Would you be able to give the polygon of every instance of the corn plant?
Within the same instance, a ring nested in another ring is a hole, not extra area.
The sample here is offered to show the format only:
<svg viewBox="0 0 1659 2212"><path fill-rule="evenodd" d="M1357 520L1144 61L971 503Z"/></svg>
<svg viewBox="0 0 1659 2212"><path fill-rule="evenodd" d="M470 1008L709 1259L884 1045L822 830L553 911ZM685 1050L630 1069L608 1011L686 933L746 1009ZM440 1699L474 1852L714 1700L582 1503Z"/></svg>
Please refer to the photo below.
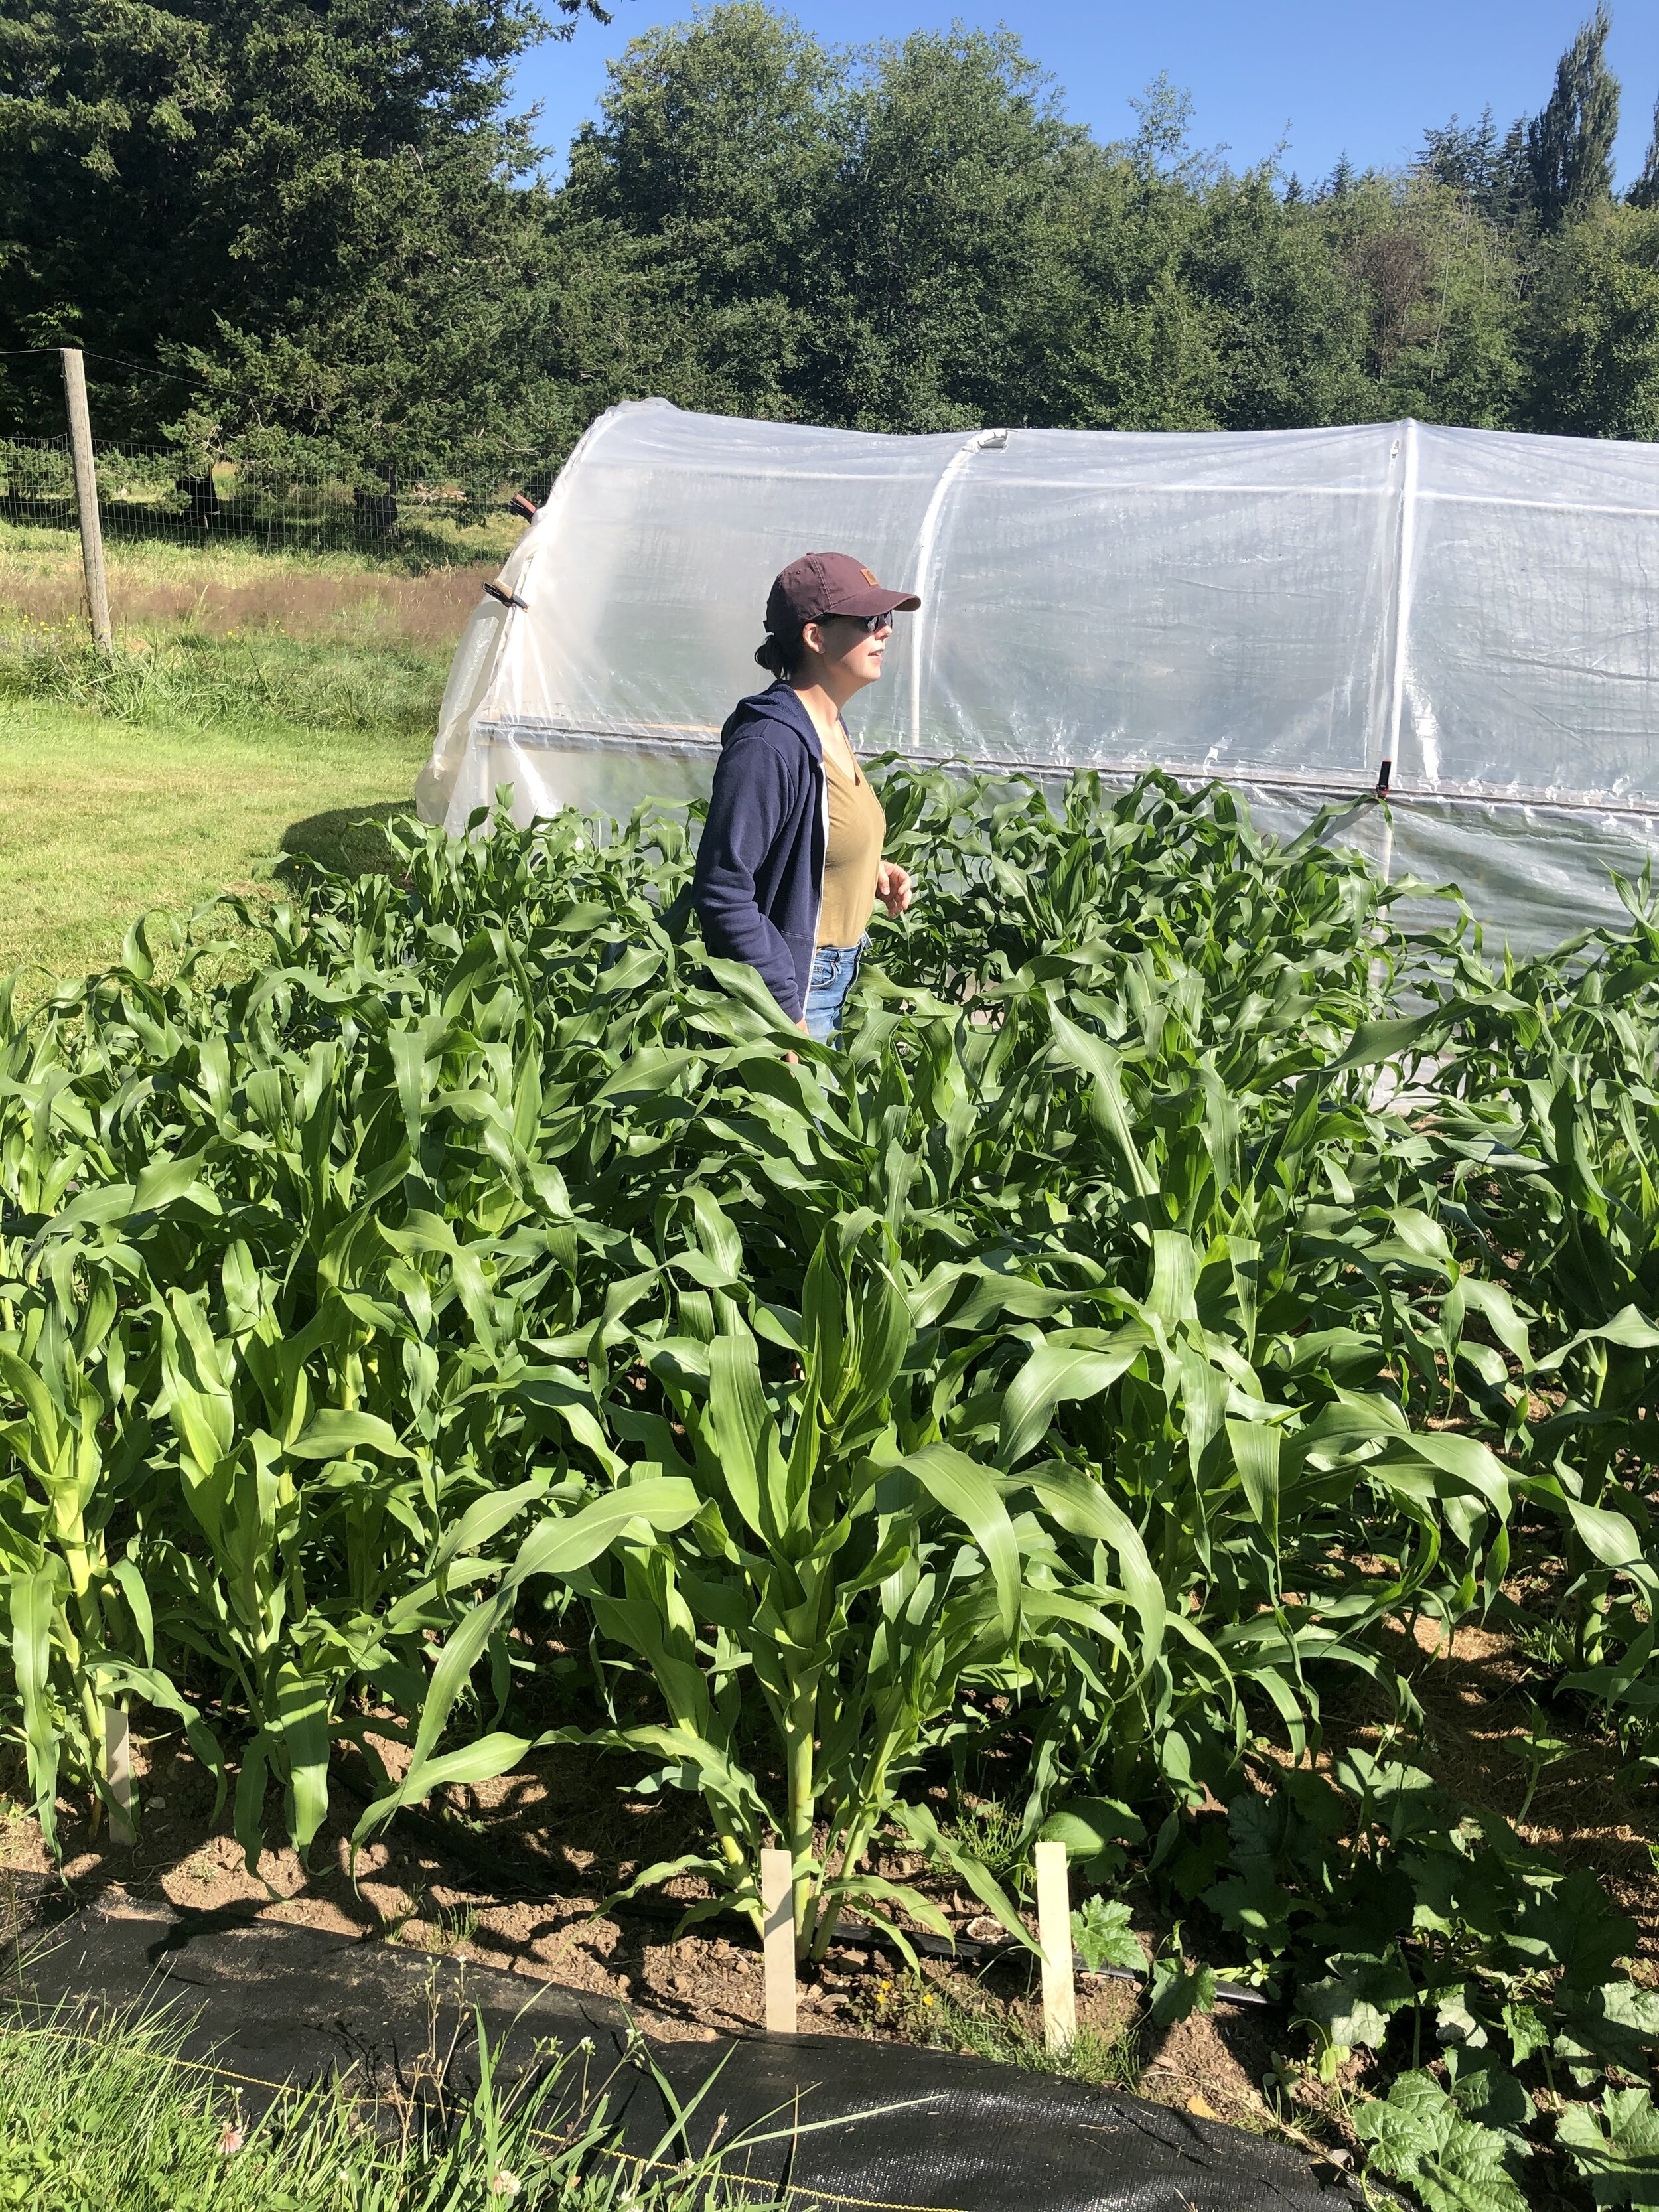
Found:
<svg viewBox="0 0 1659 2212"><path fill-rule="evenodd" d="M1365 1632L1439 1581L1443 1501L1465 1559L1444 1600L1474 1584L1489 1523L1500 1559L1509 1480L1480 1443L1415 1437L1395 1395L1341 1395L1358 1375L1382 1382L1387 1315L1409 1308L1409 1278L1447 1259L1432 1224L1379 1203L1367 1232L1344 1244L1309 1193L1314 1165L1364 1150L1378 1131L1349 1095L1384 1046L1355 1037L1373 1005L1370 949L1321 997L1285 990L1282 1022L1236 1042L1230 1092L1206 1049L1204 993L1144 962L1129 1052L1098 1034L1125 1026L1093 945L1066 963L1073 1023L1034 960L963 1007L893 980L843 1062L809 1053L790 1071L776 1033L753 1037L730 1008L690 1000L689 1036L727 1036L732 1049L622 1055L595 1094L606 1105L631 1088L644 1122L628 1137L629 1190L607 1189L608 1218L641 1230L625 1319L611 1290L594 1322L542 1348L572 1357L564 1387L591 1389L615 1458L606 1478L692 1480L703 1510L567 1570L602 1636L647 1673L666 1717L591 1731L588 1740L661 1761L656 1779L697 1790L708 1806L715 1852L647 1871L642 1881L695 1870L758 1913L757 1849L776 1833L795 1857L798 1942L821 1950L847 1895L869 1911L884 1893L860 1861L884 1826L943 1849L932 1819L898 1789L947 1746L960 1758L975 1691L1022 1712L1034 1730L1030 1826L1060 1784L1101 1776L1126 1796L1224 1775L1264 1702L1304 1746L1316 1670L1333 1661L1382 1673ZM1285 1336L1318 1309L1287 1286L1306 1267L1328 1286L1328 1339L1273 1397L1250 1369L1259 1304L1279 1295ZM444 1778L500 1771L529 1748L519 1738L441 1754L448 1708L428 1700L416 1763L364 1828ZM1392 1576L1332 1579L1327 1559L1347 1509L1366 1510L1369 1547L1401 1554ZM1164 1073L1181 1039L1200 1066L1176 1109L1134 1095L1155 1050ZM451 1647L464 1656L508 1618L506 1589ZM1068 1449L1064 1406L1087 1408ZM1313 1077L1331 1059L1334 1105ZM1285 1061L1310 1073L1286 1097ZM884 1545L909 1563L896 1583Z"/></svg>
<svg viewBox="0 0 1659 2212"><path fill-rule="evenodd" d="M1018 1482L961 1444L975 1439L996 1408L969 1402L972 1440L955 1416L955 1378L927 1357L897 1238L872 1208L856 1208L830 1219L806 1266L799 1311L754 1301L741 1273L742 1246L718 1205L701 1194L692 1218L700 1240L672 1253L656 1325L635 1325L628 1387L600 1401L609 1434L641 1456L615 1462L617 1511L668 1485L694 1510L632 1519L603 1559L568 1555L562 1571L590 1607L600 1636L636 1656L657 1687L663 1717L635 1723L616 1717L584 1739L659 1761L658 1778L701 1793L709 1812L715 1851L651 1869L641 1883L696 1870L760 1923L757 1855L775 1834L785 1840L795 1868L796 1938L802 1953L820 1956L848 1901L878 1917L893 1904L945 1933L937 1908L910 1885L894 1884L865 1865L886 1824L929 1852L950 1852L925 1805L906 1803L901 1786L952 1722L969 1688L1018 1695L1061 1634L1079 1632L1128 1651L1139 1674L1157 1657L1166 1608L1132 1528L1091 1485L1064 1467L1036 1470ZM1066 1570L1042 1509L1050 1504L1105 1553L1118 1554L1128 1589L1101 1586ZM457 1634L467 1650L507 1616L511 1589L562 1540L562 1522L546 1523L526 1540L502 1592ZM365 1828L439 1778L418 1757L396 1796L371 1809ZM1012 1908L981 1869L963 1861L958 1869L1013 1929ZM428 1702L422 1739L434 1741L448 1715L436 1698ZM497 1756L515 1760L525 1746L498 1741Z"/></svg>
<svg viewBox="0 0 1659 2212"><path fill-rule="evenodd" d="M1654 1010L1649 939L1599 945L1590 963L1489 972L1455 901L1407 929L1408 885L1383 886L1324 820L1288 847L1259 836L1226 793L1074 783L1058 811L1036 788L890 769L884 792L896 846L924 884L910 916L884 922L845 1052L800 1042L750 973L706 961L685 899L695 823L670 814L392 836L386 872L171 939L136 927L118 966L0 1025L0 1526L11 1721L46 1822L61 1781L100 1794L111 1701L236 1771L235 1827L252 1861L267 1830L270 1784L301 1848L318 1832L337 1747L402 1741L369 1825L418 1796L511 1771L537 1739L515 1706L546 1587L599 1652L608 1696L558 1726L700 1799L709 1837L693 1863L713 1892L757 1911L757 1851L777 1835L793 1856L799 1944L821 1953L843 1911L935 1912L883 1854L940 1854L1006 1911L939 1826L937 1794L989 1753L1024 1764L1024 1833L1079 1794L1121 1823L1224 1789L1263 1733L1310 1749L1337 1670L1363 1671L1410 1711L1382 1655L1382 1629L1425 1607L1450 1622L1499 1599L1517 1517L1551 1531L1586 1598L1585 1661L1646 1667L1647 1522L1631 1478L1644 1436L1651 1199L1644 1115Z"/></svg>

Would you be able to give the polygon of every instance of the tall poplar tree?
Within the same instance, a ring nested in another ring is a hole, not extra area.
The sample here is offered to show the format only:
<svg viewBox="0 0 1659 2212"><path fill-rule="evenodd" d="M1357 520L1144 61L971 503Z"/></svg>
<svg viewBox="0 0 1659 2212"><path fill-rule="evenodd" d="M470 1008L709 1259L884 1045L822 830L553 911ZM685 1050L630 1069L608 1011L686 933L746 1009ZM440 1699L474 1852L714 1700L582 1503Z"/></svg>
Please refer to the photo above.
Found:
<svg viewBox="0 0 1659 2212"><path fill-rule="evenodd" d="M1558 64L1555 85L1548 101L1527 130L1526 160L1533 210L1546 229L1577 220L1612 200L1612 155L1619 124L1620 88L1604 58L1612 20L1605 0L1599 0L1595 15L1583 24Z"/></svg>
<svg viewBox="0 0 1659 2212"><path fill-rule="evenodd" d="M1652 131L1642 170L1626 194L1628 204L1638 209L1650 210L1659 206L1659 100L1656 100Z"/></svg>

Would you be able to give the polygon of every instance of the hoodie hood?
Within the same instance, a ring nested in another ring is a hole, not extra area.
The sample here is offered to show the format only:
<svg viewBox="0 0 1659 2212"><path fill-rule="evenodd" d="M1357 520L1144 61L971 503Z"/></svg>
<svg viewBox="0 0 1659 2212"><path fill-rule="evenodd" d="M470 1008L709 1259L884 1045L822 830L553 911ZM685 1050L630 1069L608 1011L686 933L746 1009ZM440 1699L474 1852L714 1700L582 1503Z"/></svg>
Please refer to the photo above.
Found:
<svg viewBox="0 0 1659 2212"><path fill-rule="evenodd" d="M798 693L788 684L779 678L762 691L740 700L723 726L720 738L723 749L739 738L757 732L763 725L786 729L805 745L811 760L821 768L823 757L820 737Z"/></svg>

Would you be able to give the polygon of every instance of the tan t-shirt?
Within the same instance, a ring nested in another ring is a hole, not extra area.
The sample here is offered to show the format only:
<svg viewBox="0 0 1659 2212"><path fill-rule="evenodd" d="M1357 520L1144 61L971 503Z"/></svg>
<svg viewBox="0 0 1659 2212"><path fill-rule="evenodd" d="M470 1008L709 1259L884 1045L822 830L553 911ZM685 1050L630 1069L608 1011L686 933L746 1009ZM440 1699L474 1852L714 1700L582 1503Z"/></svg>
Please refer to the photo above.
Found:
<svg viewBox="0 0 1659 2212"><path fill-rule="evenodd" d="M885 832L884 813L867 779L860 769L854 781L831 757L826 747L824 757L829 820L817 945L842 948L855 947L864 934L875 899L877 876Z"/></svg>

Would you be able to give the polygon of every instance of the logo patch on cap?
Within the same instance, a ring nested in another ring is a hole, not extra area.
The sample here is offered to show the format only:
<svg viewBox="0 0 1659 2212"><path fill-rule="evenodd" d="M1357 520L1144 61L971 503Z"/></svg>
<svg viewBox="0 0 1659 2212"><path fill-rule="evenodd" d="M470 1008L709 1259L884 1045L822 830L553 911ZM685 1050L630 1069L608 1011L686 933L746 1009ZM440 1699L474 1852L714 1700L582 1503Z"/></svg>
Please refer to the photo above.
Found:
<svg viewBox="0 0 1659 2212"><path fill-rule="evenodd" d="M869 585L878 587L878 580L876 575L866 567L860 567L860 572Z"/></svg>

